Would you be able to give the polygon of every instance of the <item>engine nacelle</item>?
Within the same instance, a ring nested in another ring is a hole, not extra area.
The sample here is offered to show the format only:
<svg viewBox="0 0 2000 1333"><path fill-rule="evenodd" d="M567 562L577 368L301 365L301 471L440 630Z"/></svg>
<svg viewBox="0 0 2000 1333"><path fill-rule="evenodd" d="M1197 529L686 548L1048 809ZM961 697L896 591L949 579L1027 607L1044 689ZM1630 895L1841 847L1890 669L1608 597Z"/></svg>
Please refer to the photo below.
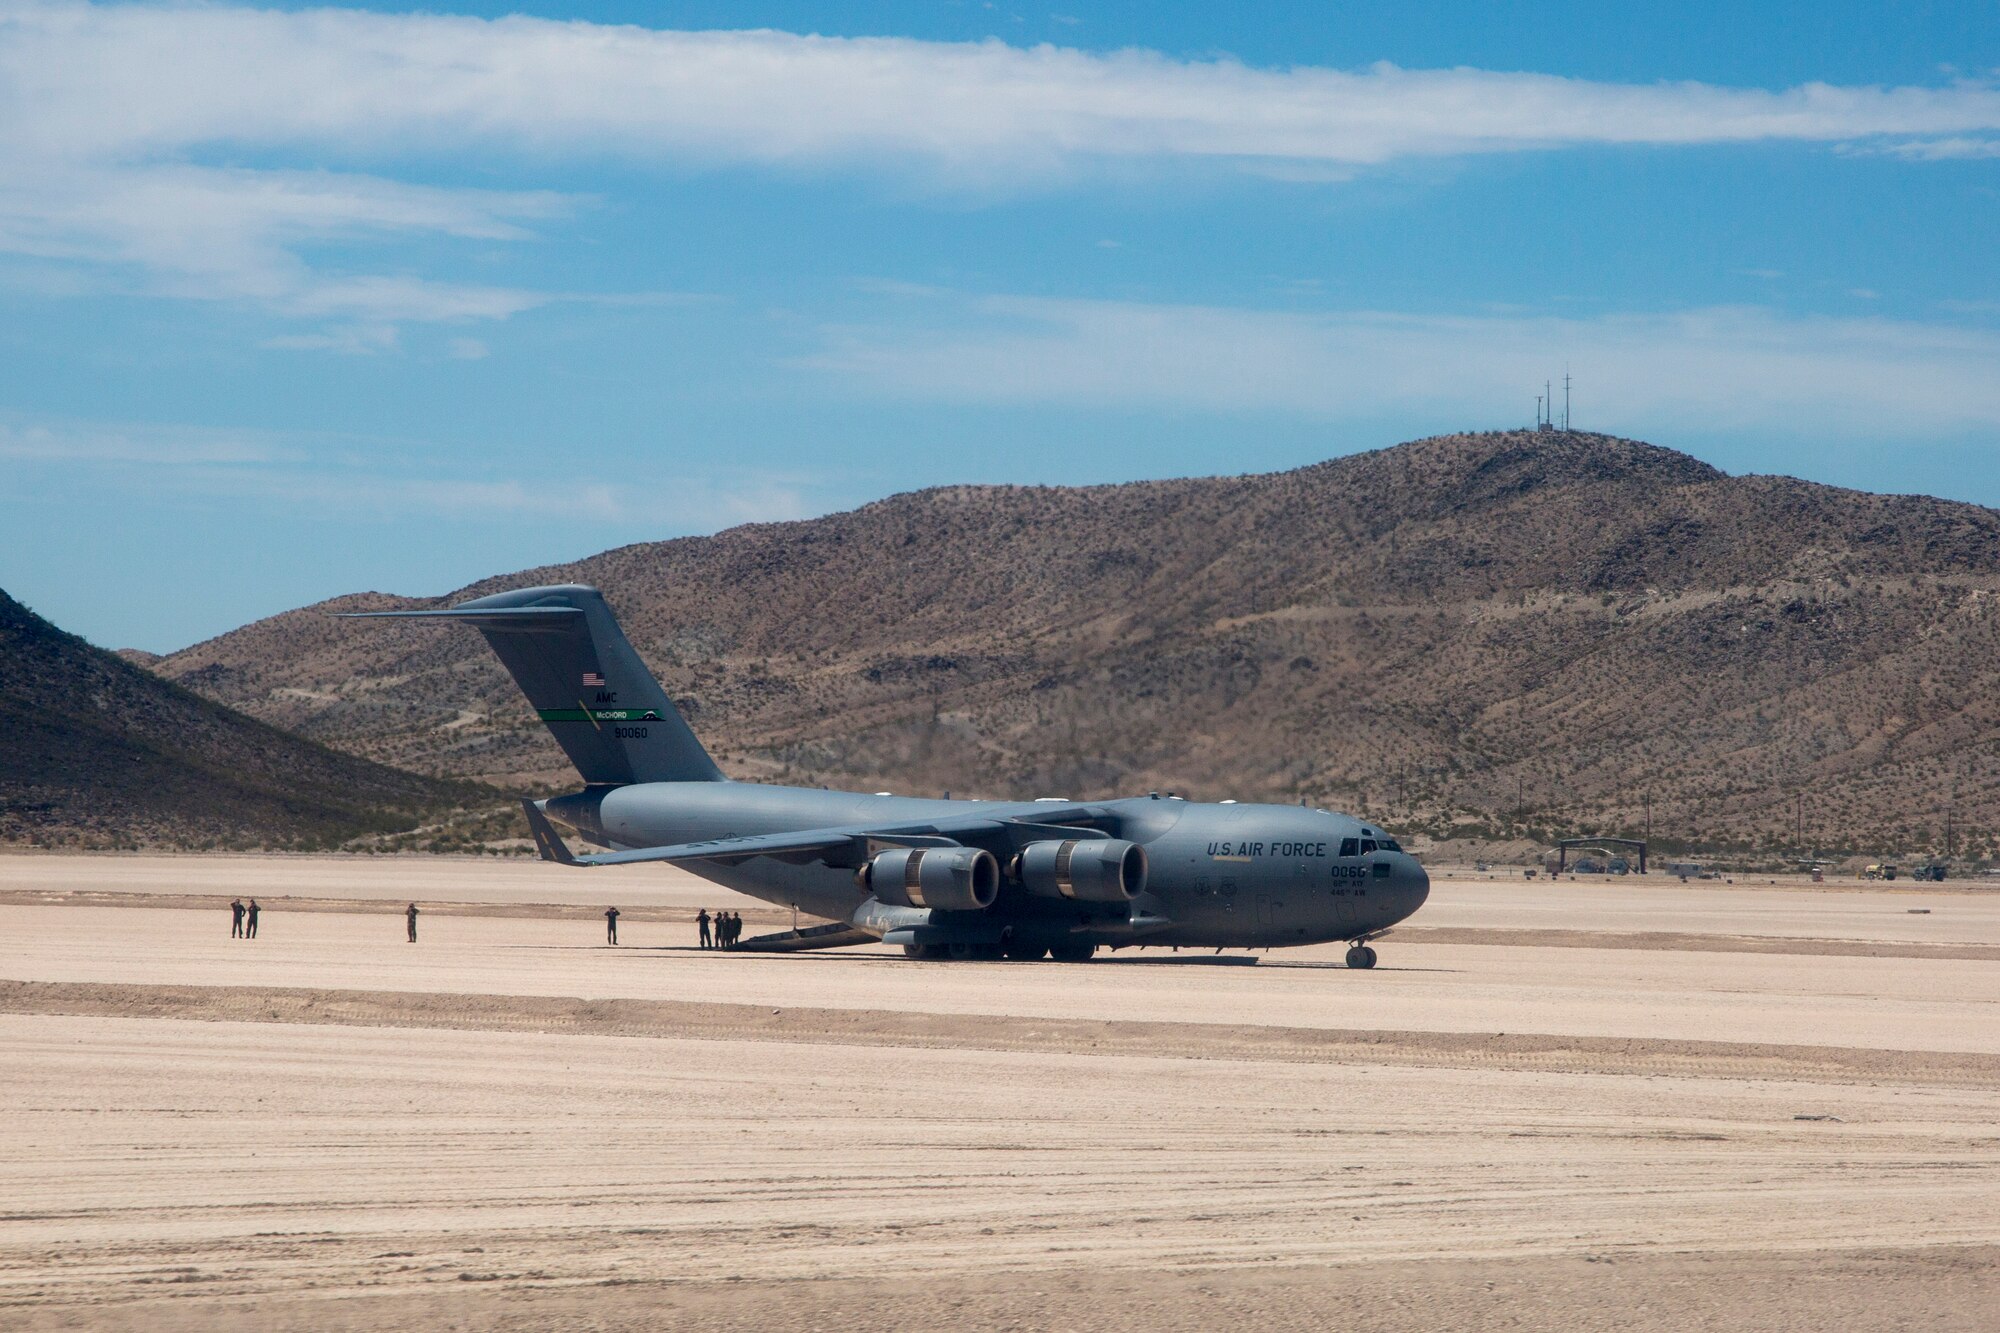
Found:
<svg viewBox="0 0 2000 1333"><path fill-rule="evenodd" d="M980 910L991 906L998 894L1000 875L996 858L982 849L963 847L896 848L876 854L856 875L861 885L882 902L897 906L951 910Z"/></svg>
<svg viewBox="0 0 2000 1333"><path fill-rule="evenodd" d="M1147 878L1147 858L1144 849L1136 843L1112 838L1033 842L1025 847L1011 867L1028 893L1038 897L1102 903L1128 903L1144 890Z"/></svg>

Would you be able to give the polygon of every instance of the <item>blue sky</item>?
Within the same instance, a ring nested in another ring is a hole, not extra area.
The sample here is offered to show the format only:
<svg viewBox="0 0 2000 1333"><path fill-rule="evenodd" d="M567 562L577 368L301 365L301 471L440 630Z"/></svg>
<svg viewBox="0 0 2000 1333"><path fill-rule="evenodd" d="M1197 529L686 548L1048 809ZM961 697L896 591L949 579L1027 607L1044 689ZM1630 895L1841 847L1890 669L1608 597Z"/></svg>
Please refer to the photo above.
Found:
<svg viewBox="0 0 2000 1333"><path fill-rule="evenodd" d="M0 587L100 644L170 650L276 611L350 590L438 593L480 577L639 541L845 508L895 491L949 482L1087 482L1284 468L1444 430L1528 424L1543 378L1576 375L1576 424L1684 449L1727 469L2000 503L2000 13L1990 5L1328 6L853 4L506 6L100 6L0 1Z"/></svg>

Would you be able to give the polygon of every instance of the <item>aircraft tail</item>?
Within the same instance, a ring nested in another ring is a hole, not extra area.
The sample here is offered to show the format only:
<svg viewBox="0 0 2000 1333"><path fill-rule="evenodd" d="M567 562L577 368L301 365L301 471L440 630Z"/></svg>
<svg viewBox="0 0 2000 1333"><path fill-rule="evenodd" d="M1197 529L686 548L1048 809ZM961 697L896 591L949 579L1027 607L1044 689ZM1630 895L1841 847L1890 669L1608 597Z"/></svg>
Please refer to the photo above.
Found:
<svg viewBox="0 0 2000 1333"><path fill-rule="evenodd" d="M583 584L520 589L473 600L445 610L349 613L354 618L421 618L458 620L478 628L587 783L609 785L661 781L719 781L726 780L626 638L599 590Z"/></svg>

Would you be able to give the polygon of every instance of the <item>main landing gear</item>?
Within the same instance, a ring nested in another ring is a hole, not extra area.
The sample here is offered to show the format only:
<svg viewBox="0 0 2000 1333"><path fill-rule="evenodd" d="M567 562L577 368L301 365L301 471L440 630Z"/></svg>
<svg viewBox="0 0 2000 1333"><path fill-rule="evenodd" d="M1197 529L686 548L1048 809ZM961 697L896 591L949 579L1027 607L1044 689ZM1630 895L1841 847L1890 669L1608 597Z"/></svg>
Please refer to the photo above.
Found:
<svg viewBox="0 0 2000 1333"><path fill-rule="evenodd" d="M1375 967L1377 960L1377 952L1365 944L1354 944L1347 952L1345 961L1348 967L1354 969L1369 969Z"/></svg>

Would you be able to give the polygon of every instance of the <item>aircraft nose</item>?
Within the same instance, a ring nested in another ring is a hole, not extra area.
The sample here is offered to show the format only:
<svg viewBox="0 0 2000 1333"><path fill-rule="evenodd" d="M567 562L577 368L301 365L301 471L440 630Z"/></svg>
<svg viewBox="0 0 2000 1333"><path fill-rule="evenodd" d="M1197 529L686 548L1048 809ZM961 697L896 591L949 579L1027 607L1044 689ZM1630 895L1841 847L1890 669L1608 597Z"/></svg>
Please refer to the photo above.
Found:
<svg viewBox="0 0 2000 1333"><path fill-rule="evenodd" d="M1430 881L1427 871L1413 858L1404 853L1397 858L1397 869L1392 879L1394 890L1394 902L1397 912L1396 920L1400 921L1414 914L1427 900L1430 890Z"/></svg>

